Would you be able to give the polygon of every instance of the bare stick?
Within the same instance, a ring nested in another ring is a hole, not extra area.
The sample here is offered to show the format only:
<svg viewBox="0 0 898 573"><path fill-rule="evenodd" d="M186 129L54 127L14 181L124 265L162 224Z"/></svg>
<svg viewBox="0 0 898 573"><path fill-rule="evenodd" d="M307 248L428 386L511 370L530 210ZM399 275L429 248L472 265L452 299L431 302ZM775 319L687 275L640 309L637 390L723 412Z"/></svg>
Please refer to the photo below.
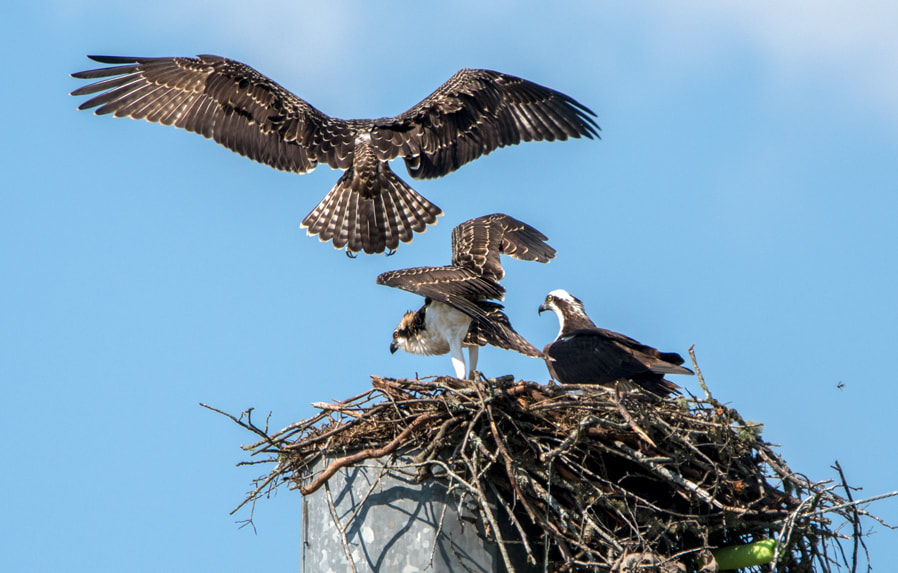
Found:
<svg viewBox="0 0 898 573"><path fill-rule="evenodd" d="M326 482L324 485L328 506L334 523L341 537L342 544L350 566L353 573L357 573L357 571L351 552L346 534L345 529L341 523L336 511L330 491L329 485Z"/></svg>
<svg viewBox="0 0 898 573"><path fill-rule="evenodd" d="M700 367L698 365L694 350L694 344L689 347L688 351L696 374L700 385L704 392L707 400L710 401L714 400L703 377Z"/></svg>
<svg viewBox="0 0 898 573"><path fill-rule="evenodd" d="M358 463L366 459L382 457L395 451L408 436L416 429L431 420L442 416L437 414L422 415L417 418L386 446L379 448L367 449L352 455L345 456L334 461L314 480L307 486L299 489L304 496L315 492L341 468Z"/></svg>

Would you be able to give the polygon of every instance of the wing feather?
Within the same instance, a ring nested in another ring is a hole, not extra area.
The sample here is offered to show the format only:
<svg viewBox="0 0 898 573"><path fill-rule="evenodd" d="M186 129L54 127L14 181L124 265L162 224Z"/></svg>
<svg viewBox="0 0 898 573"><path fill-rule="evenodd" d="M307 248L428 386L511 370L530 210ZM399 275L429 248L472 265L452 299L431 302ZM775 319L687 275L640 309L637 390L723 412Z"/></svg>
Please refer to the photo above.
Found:
<svg viewBox="0 0 898 573"><path fill-rule="evenodd" d="M313 169L319 161L326 161L334 167L344 164L351 151L352 138L346 138L346 122L328 116L249 66L230 59L209 55L202 55L195 58L137 58L102 56L90 56L94 61L118 65L71 74L76 78L101 80L74 90L71 95L99 94L79 105L79 109L97 108L95 113L140 119L170 125L201 134L246 157L279 169L302 173Z"/></svg>
<svg viewBox="0 0 898 573"><path fill-rule="evenodd" d="M651 382L656 379L660 380L662 374L692 374L692 371L679 365L684 361L677 353L660 353L657 349L641 344L630 338L615 332L597 328L576 330L557 339L544 350L551 359L550 369L557 380L567 383L605 384L622 379Z"/></svg>
<svg viewBox="0 0 898 573"><path fill-rule="evenodd" d="M555 256L556 251L546 243L547 237L531 226L505 214L497 213L468 220L454 228L452 234L453 253L452 258L452 265L471 270L477 274L493 281L499 281L505 276L500 261L500 255L504 254L522 260L547 262Z"/></svg>
<svg viewBox="0 0 898 573"><path fill-rule="evenodd" d="M472 320L465 338L465 343L480 346L490 345L508 350L512 350L530 357L544 358L543 353L536 348L514 330L501 304L484 301L479 301L478 305L488 317L489 324L485 324L483 320L479 319Z"/></svg>
<svg viewBox="0 0 898 573"><path fill-rule="evenodd" d="M502 299L505 291L504 287L467 269L450 266L440 267L416 267L381 273L376 280L377 284L399 288L449 305L473 318L488 321L488 317L478 305L477 301L487 299Z"/></svg>
<svg viewBox="0 0 898 573"><path fill-rule="evenodd" d="M597 138L599 129L590 109L564 94L521 78L489 70L463 69L414 107L394 118L376 120L371 139L382 142L391 141L390 145L378 144L379 148L394 150L405 158L410 174L415 178L431 178L443 176L467 163L496 149L526 141L550 141L584 137Z"/></svg>

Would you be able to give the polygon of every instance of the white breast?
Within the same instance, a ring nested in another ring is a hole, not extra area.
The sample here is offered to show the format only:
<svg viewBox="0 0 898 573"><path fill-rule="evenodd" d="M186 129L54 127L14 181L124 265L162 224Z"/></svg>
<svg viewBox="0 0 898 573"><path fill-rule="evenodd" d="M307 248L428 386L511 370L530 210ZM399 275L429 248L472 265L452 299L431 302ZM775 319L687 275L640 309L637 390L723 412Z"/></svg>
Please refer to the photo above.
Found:
<svg viewBox="0 0 898 573"><path fill-rule="evenodd" d="M429 348L431 354L444 354L450 351L450 341L457 341L459 348L467 332L471 322L470 317L448 305L434 301L428 306L425 316L426 343Z"/></svg>

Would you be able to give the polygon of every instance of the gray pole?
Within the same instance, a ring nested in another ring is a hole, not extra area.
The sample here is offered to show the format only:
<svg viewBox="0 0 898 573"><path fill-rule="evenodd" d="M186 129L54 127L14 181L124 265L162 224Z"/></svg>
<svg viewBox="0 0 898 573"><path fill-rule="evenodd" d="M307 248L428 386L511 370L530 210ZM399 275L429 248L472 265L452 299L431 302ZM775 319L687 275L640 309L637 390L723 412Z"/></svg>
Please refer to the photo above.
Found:
<svg viewBox="0 0 898 573"><path fill-rule="evenodd" d="M411 477L415 470L402 465L410 461L410 456L398 456L394 462L389 458L367 461L362 465L342 469L331 478L326 486L303 498L302 571L306 573L349 572L411 573L418 571L437 573L463 571L486 573L506 571L496 543L486 539L469 498L460 501L461 492L449 492L443 480L429 479L419 485ZM521 545L507 544L507 550L516 572L539 571L527 564ZM493 505L493 513L503 529L504 539L514 538L507 516ZM320 461L313 469L314 474L320 473L327 464Z"/></svg>

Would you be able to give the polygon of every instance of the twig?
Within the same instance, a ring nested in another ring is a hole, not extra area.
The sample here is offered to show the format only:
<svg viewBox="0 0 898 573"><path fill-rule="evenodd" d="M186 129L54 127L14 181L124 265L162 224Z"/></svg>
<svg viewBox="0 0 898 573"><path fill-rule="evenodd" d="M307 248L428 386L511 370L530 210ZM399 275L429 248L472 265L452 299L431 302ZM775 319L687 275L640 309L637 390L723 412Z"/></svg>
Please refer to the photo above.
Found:
<svg viewBox="0 0 898 573"><path fill-rule="evenodd" d="M702 373L697 361L694 349L694 344L689 347L688 352L690 356L694 370L698 379L700 386L704 392L707 400L710 402L715 401L705 381Z"/></svg>
<svg viewBox="0 0 898 573"><path fill-rule="evenodd" d="M340 534L343 547L350 566L353 573L356 573L357 571L351 552L345 530L339 519L330 491L329 484L325 482L324 484L327 502L334 524Z"/></svg>
<svg viewBox="0 0 898 573"><path fill-rule="evenodd" d="M620 388L616 386L614 398L610 398L615 405L630 428L635 432L646 442L654 448L658 448L653 440L637 425L630 414L622 404L620 400L621 396L619 389Z"/></svg>

